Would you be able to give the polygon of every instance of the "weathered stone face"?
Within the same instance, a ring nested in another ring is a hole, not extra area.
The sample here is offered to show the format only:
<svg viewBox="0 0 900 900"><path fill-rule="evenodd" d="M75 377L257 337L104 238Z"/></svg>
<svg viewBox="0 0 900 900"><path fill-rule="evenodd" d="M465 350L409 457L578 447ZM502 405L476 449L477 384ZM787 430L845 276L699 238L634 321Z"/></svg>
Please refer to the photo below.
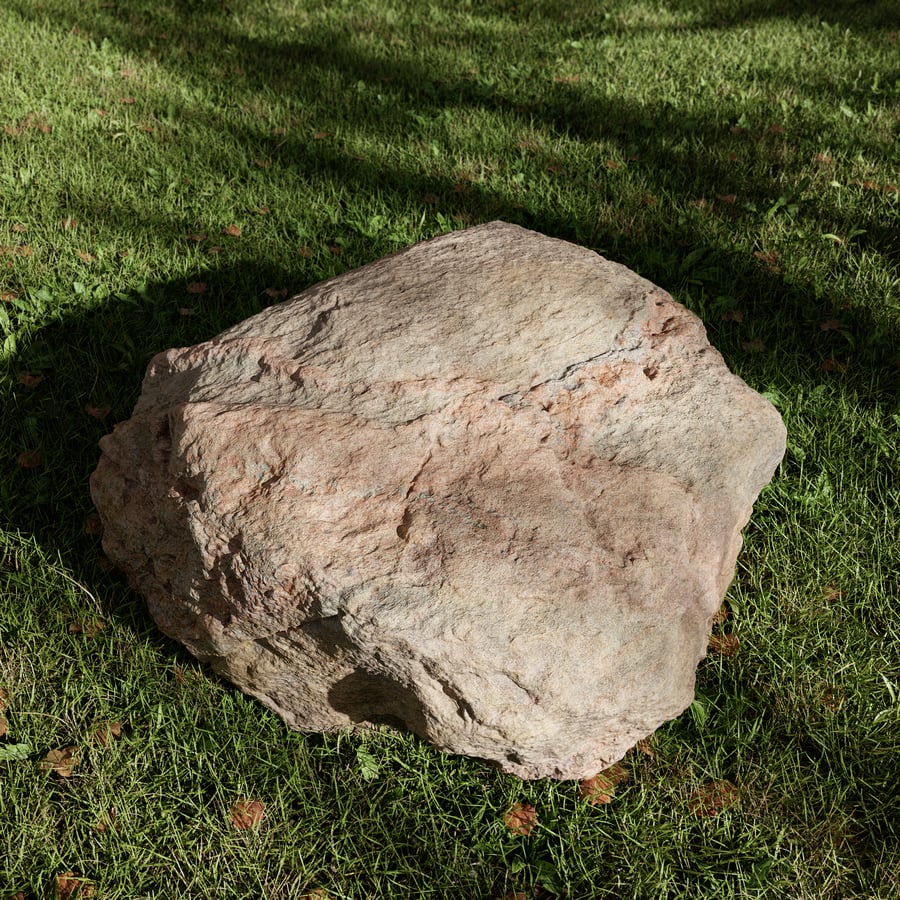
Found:
<svg viewBox="0 0 900 900"><path fill-rule="evenodd" d="M696 318L657 287L586 249L497 222L443 236L321 284L196 346L161 353L150 364L133 417L105 438L90 489L104 524L104 549L145 597L160 628L298 729L335 730L365 721L400 721L441 749L488 759L523 777L582 778L599 771L692 702L695 667L705 653L709 624L728 586L752 504L784 454L785 429L774 407L729 372Z"/></svg>

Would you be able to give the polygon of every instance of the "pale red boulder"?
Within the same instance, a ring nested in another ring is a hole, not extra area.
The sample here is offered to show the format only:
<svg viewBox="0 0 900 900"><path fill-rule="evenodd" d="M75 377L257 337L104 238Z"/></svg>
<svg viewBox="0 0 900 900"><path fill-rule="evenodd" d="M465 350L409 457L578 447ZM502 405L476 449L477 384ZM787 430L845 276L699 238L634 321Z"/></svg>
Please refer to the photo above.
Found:
<svg viewBox="0 0 900 900"><path fill-rule="evenodd" d="M701 322L660 288L590 251L503 222L445 235L311 288L197 346L163 352L150 363L133 417L105 438L90 489L104 525L104 550L143 595L161 629L299 730L335 730L368 721L402 723L443 750L485 758L522 777L583 778L599 771L692 702L695 668L705 652L710 623L730 582L751 506L783 456L786 430L772 405L732 374L708 342Z"/></svg>

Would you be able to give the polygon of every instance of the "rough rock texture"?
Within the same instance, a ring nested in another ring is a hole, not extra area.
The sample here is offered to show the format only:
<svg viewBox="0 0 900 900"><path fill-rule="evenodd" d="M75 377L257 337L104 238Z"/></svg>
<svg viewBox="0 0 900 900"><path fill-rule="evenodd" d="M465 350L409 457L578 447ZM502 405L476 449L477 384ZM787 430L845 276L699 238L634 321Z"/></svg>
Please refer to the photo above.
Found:
<svg viewBox="0 0 900 900"><path fill-rule="evenodd" d="M580 778L601 770L692 701L695 667L705 652L710 621L728 585L753 502L783 456L786 429L770 404L728 371L697 318L649 282L588 250L502 222L445 235L311 288L199 345L161 353L150 363L133 417L107 436L90 487L105 528L103 547L145 597L161 629L298 729L334 730L365 721L401 722L440 748L495 761L520 777Z"/></svg>

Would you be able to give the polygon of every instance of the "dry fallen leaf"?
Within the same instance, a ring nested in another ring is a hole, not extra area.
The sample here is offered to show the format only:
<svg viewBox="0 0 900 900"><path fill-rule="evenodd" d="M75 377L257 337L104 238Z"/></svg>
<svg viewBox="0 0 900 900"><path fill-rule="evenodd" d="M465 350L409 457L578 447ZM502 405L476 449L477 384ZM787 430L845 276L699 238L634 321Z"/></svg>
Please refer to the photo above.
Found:
<svg viewBox="0 0 900 900"><path fill-rule="evenodd" d="M90 535L102 534L103 529L102 522L99 515L95 512L87 515L84 520L83 525L83 532Z"/></svg>
<svg viewBox="0 0 900 900"><path fill-rule="evenodd" d="M39 450L33 449L22 452L18 456L18 463L22 468L31 469L38 468L42 462L42 457Z"/></svg>
<svg viewBox="0 0 900 900"><path fill-rule="evenodd" d="M186 289L188 294L204 294L207 290L207 283L195 281L188 284Z"/></svg>
<svg viewBox="0 0 900 900"><path fill-rule="evenodd" d="M77 228L78 222L73 218L66 218L60 221L60 225L63 230L73 230Z"/></svg>
<svg viewBox="0 0 900 900"><path fill-rule="evenodd" d="M17 377L18 383L29 388L35 388L44 380L44 376L24 372L20 372Z"/></svg>
<svg viewBox="0 0 900 900"><path fill-rule="evenodd" d="M232 826L239 831L260 826L265 816L264 804L259 800L249 800L243 799L235 802L231 807L230 814Z"/></svg>
<svg viewBox="0 0 900 900"><path fill-rule="evenodd" d="M208 236L207 232L198 232L186 235L187 239L197 243L207 240Z"/></svg>
<svg viewBox="0 0 900 900"><path fill-rule="evenodd" d="M105 747L109 745L122 734L122 725L120 721L104 722L94 729L93 735L95 739L100 745Z"/></svg>
<svg viewBox="0 0 900 900"><path fill-rule="evenodd" d="M735 807L739 800L739 792L737 787L728 780L717 780L706 785L694 792L689 800L688 805L692 814L701 818L714 817L726 810Z"/></svg>
<svg viewBox="0 0 900 900"><path fill-rule="evenodd" d="M650 759L655 759L655 752L652 746L651 738L645 738L637 742L634 749Z"/></svg>
<svg viewBox="0 0 900 900"><path fill-rule="evenodd" d="M0 713L0 738L6 735L8 731L8 721L2 713Z"/></svg>
<svg viewBox="0 0 900 900"><path fill-rule="evenodd" d="M121 831L121 825L117 820L117 811L115 807L111 807L106 813L104 813L94 826L94 830L99 833L103 833L112 829L117 832Z"/></svg>
<svg viewBox="0 0 900 900"><path fill-rule="evenodd" d="M607 804L611 802L616 789L618 785L628 781L628 772L620 763L616 763L605 770L590 778L581 781L579 787L580 798L587 801L592 805Z"/></svg>
<svg viewBox="0 0 900 900"><path fill-rule="evenodd" d="M96 257L92 254L88 252L84 251L78 251L77 254L80 259L84 262L89 264L96 261Z"/></svg>
<svg viewBox="0 0 900 900"><path fill-rule="evenodd" d="M538 816L535 808L527 802L521 802L516 804L504 813L503 822L512 833L522 836L530 835L538 822Z"/></svg>
<svg viewBox="0 0 900 900"><path fill-rule="evenodd" d="M314 140L324 140L329 136L327 132L321 131L316 131L313 135Z"/></svg>
<svg viewBox="0 0 900 900"><path fill-rule="evenodd" d="M80 747L73 745L49 751L40 764L42 769L63 778L71 777L75 768L80 761Z"/></svg>
<svg viewBox="0 0 900 900"><path fill-rule="evenodd" d="M740 323L744 321L744 313L739 309L733 308L725 311L722 315L722 321Z"/></svg>
<svg viewBox="0 0 900 900"><path fill-rule="evenodd" d="M101 405L87 404L85 407L85 412L91 417L99 420L107 417L111 411L111 407L107 405Z"/></svg>
<svg viewBox="0 0 900 900"><path fill-rule="evenodd" d="M288 294L288 290L285 288L280 288L269 287L264 290L265 295L271 298L287 298Z"/></svg>
<svg viewBox="0 0 900 900"><path fill-rule="evenodd" d="M839 588L834 583L830 583L825 589L824 598L825 602L834 602L843 598L847 594L846 590Z"/></svg>
<svg viewBox="0 0 900 900"><path fill-rule="evenodd" d="M233 224L225 226L222 230L223 234L228 236L239 237L242 233L242 229L236 225Z"/></svg>
<svg viewBox="0 0 900 900"><path fill-rule="evenodd" d="M82 900L96 896L96 886L85 878L72 872L68 872L57 876L56 881L56 900Z"/></svg>
<svg viewBox="0 0 900 900"><path fill-rule="evenodd" d="M723 635L717 634L710 635L708 646L710 650L724 657L730 658L735 656L739 650L740 644L738 637L734 634L727 634Z"/></svg>
<svg viewBox="0 0 900 900"><path fill-rule="evenodd" d="M88 637L94 637L106 628L106 623L101 619L96 617L91 619L77 620L70 622L67 628L68 634L83 634Z"/></svg>
<svg viewBox="0 0 900 900"><path fill-rule="evenodd" d="M177 310L180 316L186 317L195 316L196 314L196 309L192 308L180 307Z"/></svg>
<svg viewBox="0 0 900 900"><path fill-rule="evenodd" d="M755 339L750 341L742 342L742 348L745 352L752 353L757 353L765 351L765 345L763 341L759 339Z"/></svg>

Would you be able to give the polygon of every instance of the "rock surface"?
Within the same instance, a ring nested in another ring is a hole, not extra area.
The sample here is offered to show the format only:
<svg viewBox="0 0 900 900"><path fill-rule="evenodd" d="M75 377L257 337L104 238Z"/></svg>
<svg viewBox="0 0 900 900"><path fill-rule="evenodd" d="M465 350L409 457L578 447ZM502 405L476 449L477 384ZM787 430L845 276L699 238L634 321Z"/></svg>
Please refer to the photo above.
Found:
<svg viewBox="0 0 900 900"><path fill-rule="evenodd" d="M733 375L707 341L702 323L661 289L591 251L497 221L440 237L308 289L195 347L169 350L151 360L133 416L105 438L90 489L104 525L103 548L143 595L161 629L300 730L335 730L366 721L402 723L443 750L487 759L524 778L592 776L692 702L696 664L705 654L710 622L729 584L751 506L784 454L785 430L775 408Z"/></svg>

